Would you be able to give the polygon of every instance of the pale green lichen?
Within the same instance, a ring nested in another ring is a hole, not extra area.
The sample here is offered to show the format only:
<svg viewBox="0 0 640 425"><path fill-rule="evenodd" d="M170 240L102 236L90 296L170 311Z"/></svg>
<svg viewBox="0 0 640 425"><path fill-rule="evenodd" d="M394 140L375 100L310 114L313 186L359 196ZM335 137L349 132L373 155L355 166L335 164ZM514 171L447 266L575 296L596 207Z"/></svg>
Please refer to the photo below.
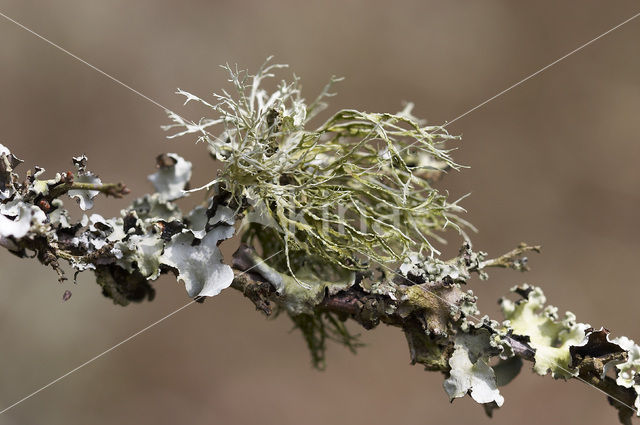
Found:
<svg viewBox="0 0 640 425"><path fill-rule="evenodd" d="M157 160L159 169L156 173L148 177L159 195L163 199L170 201L184 197L184 190L191 178L192 172L192 167L191 163L185 160L180 156L174 153L169 153L164 155L159 156Z"/></svg>
<svg viewBox="0 0 640 425"><path fill-rule="evenodd" d="M130 235L126 241L118 242L114 245L114 249L119 250L125 259L118 260L117 263L129 272L139 271L142 275L151 280L157 279L160 274L161 255L164 248L164 243L159 236L153 235Z"/></svg>
<svg viewBox="0 0 640 425"><path fill-rule="evenodd" d="M187 292L191 297L202 296L214 296L231 285L234 276L231 267L222 262L223 258L218 246L220 242L233 236L235 229L231 226L223 224L216 227L206 234L199 244L195 244L195 238L189 230L173 236L170 242L166 244L164 252L159 258L159 262L178 270L178 279L184 281Z"/></svg>
<svg viewBox="0 0 640 425"><path fill-rule="evenodd" d="M103 182L96 175L86 170L87 157L83 155L84 156L73 158L74 165L76 166L77 172L74 176L74 181L78 183L86 183L94 185L99 185ZM89 190L75 189L68 192L69 197L76 199L80 207L83 211L90 210L93 206L93 200L100 192L96 190Z"/></svg>
<svg viewBox="0 0 640 425"><path fill-rule="evenodd" d="M314 367L321 370L326 367L325 353L327 340L335 341L348 348L351 352L355 354L357 349L364 344L359 342L359 335L352 334L347 328L344 322L340 320L330 313L325 312L304 313L296 315L290 315L295 327L301 331L311 354Z"/></svg>
<svg viewBox="0 0 640 425"><path fill-rule="evenodd" d="M613 343L617 344L626 351L628 356L627 361L617 364L616 368L618 371L616 382L617 384L626 388L633 388L636 393L636 397L634 403L636 409L636 414L640 417L640 347L627 337L620 337L612 340Z"/></svg>
<svg viewBox="0 0 640 425"><path fill-rule="evenodd" d="M488 364L491 347L488 332L482 332L475 334L460 334L455 338L454 351L449 360L451 369L449 378L444 383L444 387L451 400L465 396L468 392L476 402L482 404L495 402L498 407L502 405L504 400L497 387L496 376L493 370Z"/></svg>
<svg viewBox="0 0 640 425"><path fill-rule="evenodd" d="M577 323L574 313L567 312L562 320L558 317L557 308L550 306L545 307L546 299L540 287L524 286L511 288L513 292L519 292L524 298L515 302L505 298L501 299L500 304L506 321L504 326L512 330L514 334L525 336L529 338L529 344L535 351L535 358L534 371L541 375L546 375L550 370L554 378L570 378L578 375L578 371L571 367L571 361L570 346L583 345L585 338L585 330L589 328L589 324Z"/></svg>
<svg viewBox="0 0 640 425"><path fill-rule="evenodd" d="M280 305L292 316L303 314L312 314L315 308L327 294L331 295L353 286L355 282L355 273L347 269L325 266L323 270L314 269L315 262L311 262L307 267L303 267L297 270L297 276L309 284L309 287L303 287L291 276L280 272L270 266L262 259L253 254L247 254L253 263L254 272L259 274L271 284L282 298Z"/></svg>
<svg viewBox="0 0 640 425"><path fill-rule="evenodd" d="M186 97L186 102L197 101L211 109L216 116L194 124L171 112L174 124L166 127L180 129L173 137L192 133L208 144L211 154L223 164L217 178L205 186L216 186L231 194L237 205L246 204L262 218L261 223L245 221L242 228L247 243L258 246L257 235L270 226L274 228L272 243L285 251L285 262L279 269L287 272L306 288L310 285L296 273L303 266L299 263L313 258L349 269L365 269L369 262L401 261L409 250L435 252L432 241L440 239L436 233L449 226L460 230L466 223L455 215L462 208L431 186L430 179L448 168L459 168L442 144L454 138L440 126L426 126L412 115L410 107L396 114L362 112L350 109L338 111L319 127L311 128L310 119L326 106L322 100L330 95L330 83L314 102L307 104L301 96L299 81L281 82L271 95L261 85L282 65L266 64L254 75L225 66L234 92L222 91L213 104L182 90L178 92ZM224 127L217 135L210 132L214 124Z"/></svg>

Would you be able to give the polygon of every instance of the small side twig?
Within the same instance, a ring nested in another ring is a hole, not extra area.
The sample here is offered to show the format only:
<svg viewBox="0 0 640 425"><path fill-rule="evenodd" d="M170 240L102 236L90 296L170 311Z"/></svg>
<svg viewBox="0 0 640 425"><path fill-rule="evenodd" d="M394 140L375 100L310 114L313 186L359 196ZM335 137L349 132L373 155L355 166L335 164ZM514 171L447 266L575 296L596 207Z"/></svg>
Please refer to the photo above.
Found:
<svg viewBox="0 0 640 425"><path fill-rule="evenodd" d="M524 272L529 270L528 264L528 258L523 255L529 252L533 252L540 253L541 249L541 245L529 245L525 243L520 243L518 247L496 258L483 261L479 264L478 269L482 269L490 267L508 268Z"/></svg>
<svg viewBox="0 0 640 425"><path fill-rule="evenodd" d="M54 199L72 190L80 190L97 191L107 196L111 196L115 198L121 198L131 192L123 183L113 183L99 184L85 183L72 181L63 183L51 189L47 198Z"/></svg>

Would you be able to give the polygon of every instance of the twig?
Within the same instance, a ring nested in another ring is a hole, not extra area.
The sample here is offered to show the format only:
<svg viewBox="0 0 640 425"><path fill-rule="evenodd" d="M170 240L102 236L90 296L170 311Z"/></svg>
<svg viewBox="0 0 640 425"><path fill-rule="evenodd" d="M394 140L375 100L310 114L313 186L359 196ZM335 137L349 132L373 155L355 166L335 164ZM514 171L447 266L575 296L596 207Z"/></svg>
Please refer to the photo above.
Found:
<svg viewBox="0 0 640 425"><path fill-rule="evenodd" d="M483 269L489 267L508 268L520 271L528 271L529 269L527 264L528 258L522 255L528 252L533 252L540 253L542 247L538 245L531 246L521 242L517 248L499 257L483 261L479 265L478 269Z"/></svg>
<svg viewBox="0 0 640 425"><path fill-rule="evenodd" d="M50 200L57 198L66 193L72 190L78 190L97 191L102 193L107 196L111 196L115 198L121 198L131 192L122 182L115 183L97 184L78 182L73 181L71 182L65 182L52 188L47 197Z"/></svg>

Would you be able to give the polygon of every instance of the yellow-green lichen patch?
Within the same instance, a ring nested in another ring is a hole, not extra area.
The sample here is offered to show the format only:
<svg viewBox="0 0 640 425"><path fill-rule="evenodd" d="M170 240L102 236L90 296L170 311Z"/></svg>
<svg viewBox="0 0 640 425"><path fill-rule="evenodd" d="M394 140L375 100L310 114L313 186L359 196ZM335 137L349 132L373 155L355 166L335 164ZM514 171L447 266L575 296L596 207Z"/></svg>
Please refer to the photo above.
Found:
<svg viewBox="0 0 640 425"><path fill-rule="evenodd" d="M585 330L589 328L589 324L577 323L574 314L566 311L564 318L560 320L556 308L552 306L545 306L546 300L541 288L525 285L520 287L513 287L512 291L521 294L524 298L516 302L503 298L500 303L505 319L504 325L511 328L514 334L528 337L530 346L535 350L535 358L534 371L541 375L546 375L550 370L553 377L566 379L577 375L578 372L570 367L571 357L569 347L573 345L581 345L585 339Z"/></svg>

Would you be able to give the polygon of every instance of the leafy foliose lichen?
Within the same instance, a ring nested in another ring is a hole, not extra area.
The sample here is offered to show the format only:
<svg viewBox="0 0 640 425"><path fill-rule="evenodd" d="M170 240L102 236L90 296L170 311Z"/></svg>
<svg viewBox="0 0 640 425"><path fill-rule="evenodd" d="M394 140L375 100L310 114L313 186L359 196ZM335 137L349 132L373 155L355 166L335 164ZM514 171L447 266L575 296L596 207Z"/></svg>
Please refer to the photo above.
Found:
<svg viewBox="0 0 640 425"><path fill-rule="evenodd" d="M37 167L34 173L29 173L25 182L21 184L13 169L21 162L0 144L0 244L20 256L26 256L29 251L34 251L40 260L58 271L61 281L65 279L59 260L65 260L77 273L89 270L94 271L105 295L122 305L152 297L154 292L149 283L165 272L172 271L183 281L190 296L213 296L231 284L234 276L230 266L223 264L218 244L235 233L235 213L225 205L219 205L212 199L207 207L198 206L185 217L173 201L185 196L191 173L191 163L176 154L161 155L157 159L159 170L149 178L158 191L134 200L131 206L121 211L120 216L106 219L98 214L85 215L77 222L72 221L60 197L65 194L78 200L81 210L93 208L93 200L100 192L113 196L121 196L129 192L122 184L105 184L87 169L87 158L83 156L72 158L77 172L57 173L54 178L44 179L44 169Z"/></svg>
<svg viewBox="0 0 640 425"><path fill-rule="evenodd" d="M451 399L462 397L469 393L477 403L485 404L494 402L498 407L502 406L504 399L498 390L495 372L489 364L491 349L488 332L472 334L461 334L455 338L454 351L449 360L451 369L449 378L444 383L444 387Z"/></svg>
<svg viewBox="0 0 640 425"><path fill-rule="evenodd" d="M623 387L632 389L635 391L636 395L634 402L634 407L637 409L636 414L640 417L640 347L628 338L623 336L612 340L611 342L618 345L623 350L627 353L627 361L616 362L615 366L618 372L617 373L616 383Z"/></svg>
<svg viewBox="0 0 640 425"><path fill-rule="evenodd" d="M509 328L516 334L528 337L530 346L535 350L535 358L534 371L541 375L545 375L550 371L554 378L568 378L577 376L578 371L570 367L571 360L570 347L574 345L581 345L585 339L585 331L591 326L581 323L577 323L575 315L568 311L561 320L556 307L550 306L545 306L546 298L540 288L527 285L512 288L513 292L520 294L523 298L515 302L505 298L499 301L506 320L505 326Z"/></svg>
<svg viewBox="0 0 640 425"><path fill-rule="evenodd" d="M192 166L190 162L185 160L180 156L174 153L159 155L156 159L159 170L154 174L148 177L154 186L159 196L166 200L171 201L184 197L185 193L184 190L187 186L191 178L192 170Z"/></svg>

